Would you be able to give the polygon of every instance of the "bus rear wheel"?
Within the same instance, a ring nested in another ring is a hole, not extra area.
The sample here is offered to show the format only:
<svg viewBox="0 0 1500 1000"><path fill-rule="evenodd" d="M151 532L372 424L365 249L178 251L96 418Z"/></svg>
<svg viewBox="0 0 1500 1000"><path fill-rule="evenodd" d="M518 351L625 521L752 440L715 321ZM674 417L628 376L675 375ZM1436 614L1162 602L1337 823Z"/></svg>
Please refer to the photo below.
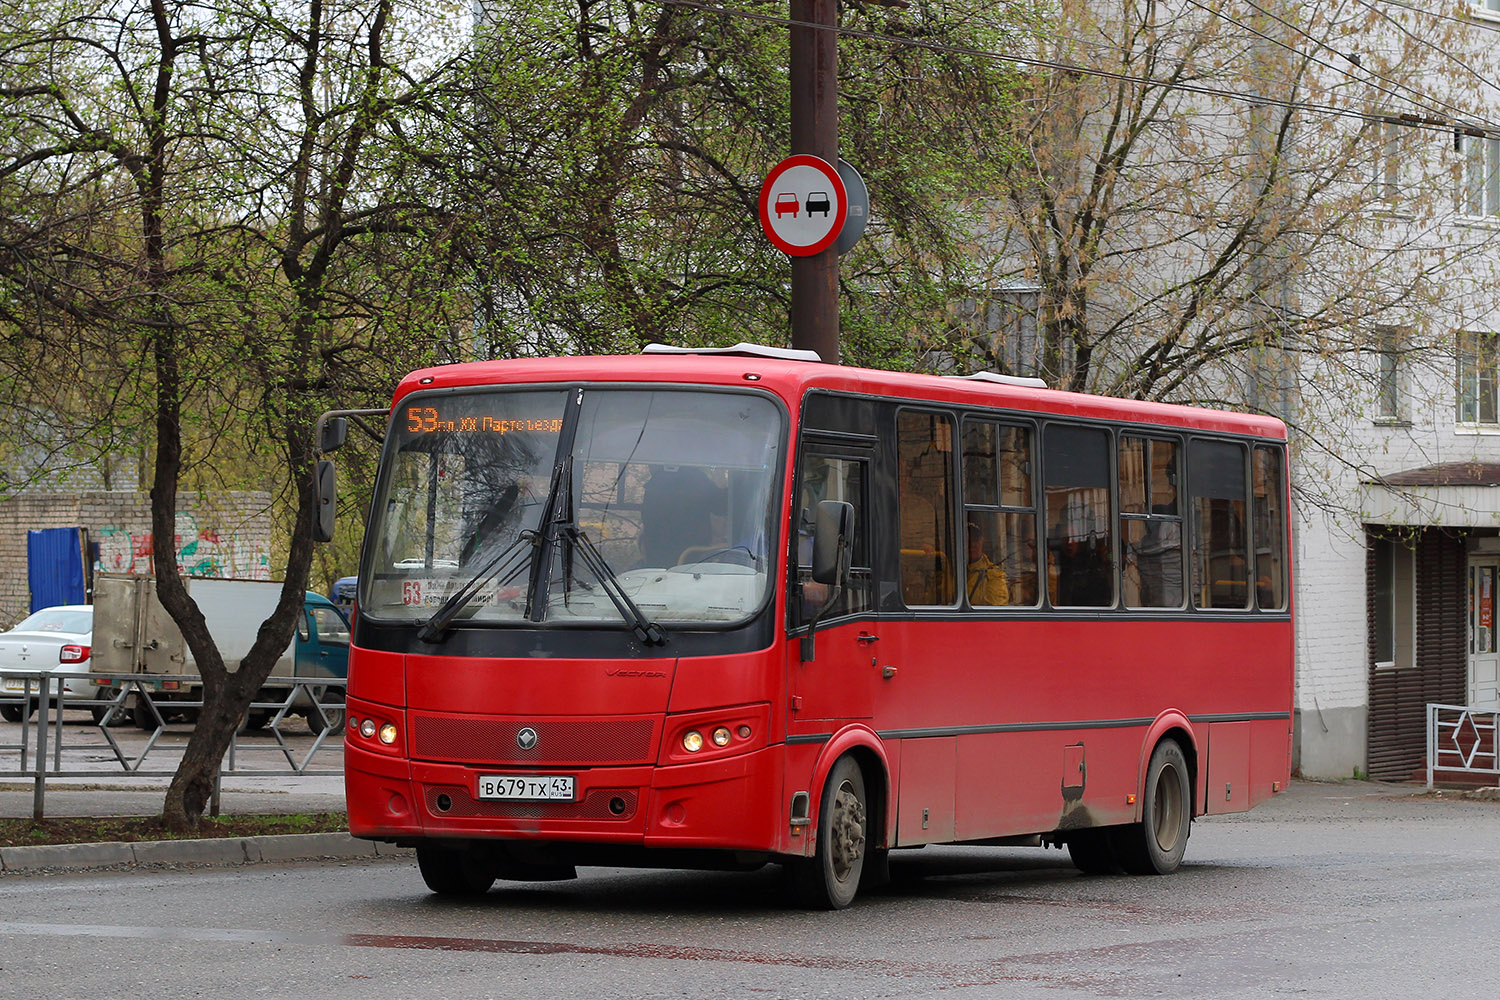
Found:
<svg viewBox="0 0 1500 1000"><path fill-rule="evenodd" d="M801 905L817 909L843 909L851 904L857 892L866 860L867 800L862 770L852 757L844 756L836 762L825 782L819 814L817 842L814 857L796 859L786 866L793 893Z"/></svg>
<svg viewBox="0 0 1500 1000"><path fill-rule="evenodd" d="M462 848L454 848L433 844L419 844L416 850L419 870L426 885L434 894L457 897L473 897L485 895L494 883L496 876L493 865L479 852Z"/></svg>
<svg viewBox="0 0 1500 1000"><path fill-rule="evenodd" d="M1141 822L1114 828L1112 842L1116 859L1126 872L1141 875L1166 874L1176 870L1182 861L1190 831L1192 812L1192 798L1189 771L1184 753L1176 740L1167 739L1158 744L1151 756L1147 771Z"/></svg>

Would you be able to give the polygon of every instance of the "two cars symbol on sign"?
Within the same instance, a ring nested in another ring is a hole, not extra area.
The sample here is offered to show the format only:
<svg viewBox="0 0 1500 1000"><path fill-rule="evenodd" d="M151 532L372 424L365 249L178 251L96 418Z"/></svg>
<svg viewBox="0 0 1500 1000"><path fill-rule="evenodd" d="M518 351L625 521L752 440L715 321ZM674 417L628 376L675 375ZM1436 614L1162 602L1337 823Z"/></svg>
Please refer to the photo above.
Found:
<svg viewBox="0 0 1500 1000"><path fill-rule="evenodd" d="M790 256L812 256L832 245L844 225L848 209L848 200L842 179L836 169L823 159L799 153L784 160L770 171L762 185L759 202L759 214L763 229L774 246Z"/></svg>

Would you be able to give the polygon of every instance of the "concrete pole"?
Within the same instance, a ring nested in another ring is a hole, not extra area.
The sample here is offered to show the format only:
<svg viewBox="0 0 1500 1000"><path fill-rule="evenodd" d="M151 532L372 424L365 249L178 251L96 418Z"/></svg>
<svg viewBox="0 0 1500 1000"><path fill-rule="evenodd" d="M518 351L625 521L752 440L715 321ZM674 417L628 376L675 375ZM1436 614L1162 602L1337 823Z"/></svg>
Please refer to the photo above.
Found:
<svg viewBox="0 0 1500 1000"><path fill-rule="evenodd" d="M837 32L819 28L793 26L790 30L790 70L791 154L812 154L837 167L838 159L837 80ZM833 244L816 255L792 258L791 308L792 348L816 351L825 363L839 362L838 254ZM834 27L837 23L837 0L790 0L790 18L795 21Z"/></svg>

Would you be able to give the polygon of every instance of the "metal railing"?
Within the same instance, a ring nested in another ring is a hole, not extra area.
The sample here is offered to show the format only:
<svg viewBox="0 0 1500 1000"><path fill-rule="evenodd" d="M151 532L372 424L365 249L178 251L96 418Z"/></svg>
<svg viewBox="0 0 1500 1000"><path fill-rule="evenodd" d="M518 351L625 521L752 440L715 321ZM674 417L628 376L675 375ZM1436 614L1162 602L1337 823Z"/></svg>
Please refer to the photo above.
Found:
<svg viewBox="0 0 1500 1000"><path fill-rule="evenodd" d="M1437 772L1485 775L1500 781L1500 757L1497 753L1496 736L1500 728L1500 710L1431 703L1426 705L1427 769L1427 788L1432 790Z"/></svg>
<svg viewBox="0 0 1500 1000"><path fill-rule="evenodd" d="M165 743L169 724L183 718L190 722L202 707L200 678L191 675L123 674L56 670L45 673L0 670L0 707L9 708L8 718L19 717L19 743L0 743L0 774L25 778L33 782L33 817L44 818L47 779L120 776L172 777L187 742ZM273 678L277 700L253 702L218 770L210 813L217 815L222 779L226 776L342 776L345 679L324 677L284 678ZM289 743L291 720L308 728L313 741L304 747ZM133 726L145 739L144 745L123 739L111 730L124 725ZM93 726L73 720L64 728L65 713L91 712ZM263 728L272 740L248 741L247 733ZM198 692L198 700L181 699L180 691ZM313 765L321 751L324 759L338 755L337 762L319 760L320 768ZM96 766L102 750L110 765ZM85 688L89 694L69 693L69 688Z"/></svg>

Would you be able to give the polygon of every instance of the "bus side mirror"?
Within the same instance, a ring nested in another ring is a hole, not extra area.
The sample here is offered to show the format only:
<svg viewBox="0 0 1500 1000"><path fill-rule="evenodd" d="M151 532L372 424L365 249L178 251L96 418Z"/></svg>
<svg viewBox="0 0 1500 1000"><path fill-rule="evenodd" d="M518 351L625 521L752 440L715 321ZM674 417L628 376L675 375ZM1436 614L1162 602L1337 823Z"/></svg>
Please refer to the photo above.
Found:
<svg viewBox="0 0 1500 1000"><path fill-rule="evenodd" d="M814 582L842 587L847 576L849 561L849 548L854 528L854 507L846 501L823 500L818 503L816 511L811 577Z"/></svg>
<svg viewBox="0 0 1500 1000"><path fill-rule="evenodd" d="M336 478L333 461L319 460L316 465L316 487L318 507L313 528L313 537L316 542L329 542L333 540L333 536L336 508Z"/></svg>
<svg viewBox="0 0 1500 1000"><path fill-rule="evenodd" d="M346 417L333 417L325 420L320 426L319 450L323 453L328 453L336 450L344 444L347 438L348 422Z"/></svg>

